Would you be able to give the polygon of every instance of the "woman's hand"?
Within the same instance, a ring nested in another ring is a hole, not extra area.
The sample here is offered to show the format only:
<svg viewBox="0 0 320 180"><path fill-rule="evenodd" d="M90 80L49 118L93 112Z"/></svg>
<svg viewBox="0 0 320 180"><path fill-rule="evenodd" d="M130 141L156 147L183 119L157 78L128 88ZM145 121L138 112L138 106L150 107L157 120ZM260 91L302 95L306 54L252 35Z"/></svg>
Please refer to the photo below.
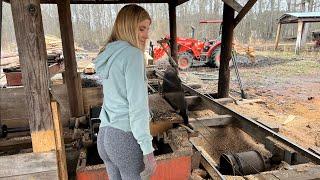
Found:
<svg viewBox="0 0 320 180"><path fill-rule="evenodd" d="M156 166L156 160L155 160L153 152L152 153L145 155L144 154L143 160L145 165L145 169L140 173L140 175L142 179L143 180L149 180L151 175L155 172L157 164Z"/></svg>

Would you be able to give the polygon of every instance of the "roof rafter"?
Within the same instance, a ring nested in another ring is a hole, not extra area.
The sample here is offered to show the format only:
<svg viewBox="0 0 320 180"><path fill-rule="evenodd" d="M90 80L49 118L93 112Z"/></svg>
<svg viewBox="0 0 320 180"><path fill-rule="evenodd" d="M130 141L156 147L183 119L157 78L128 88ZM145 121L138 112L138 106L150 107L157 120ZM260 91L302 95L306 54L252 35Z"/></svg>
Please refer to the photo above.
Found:
<svg viewBox="0 0 320 180"><path fill-rule="evenodd" d="M239 13L242 9L243 8L241 4L240 4L235 0L222 0L222 1L232 8Z"/></svg>
<svg viewBox="0 0 320 180"><path fill-rule="evenodd" d="M241 10L236 17L234 21L234 25L237 26L237 25L243 18L253 6L256 2L258 0L249 0L246 4Z"/></svg>

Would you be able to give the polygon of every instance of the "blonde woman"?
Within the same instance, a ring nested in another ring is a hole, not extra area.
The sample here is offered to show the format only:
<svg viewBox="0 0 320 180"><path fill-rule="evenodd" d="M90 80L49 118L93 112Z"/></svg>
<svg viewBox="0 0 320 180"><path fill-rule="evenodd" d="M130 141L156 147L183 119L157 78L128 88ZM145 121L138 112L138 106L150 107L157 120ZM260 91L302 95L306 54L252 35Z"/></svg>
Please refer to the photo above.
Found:
<svg viewBox="0 0 320 180"><path fill-rule="evenodd" d="M156 166L156 162L153 154L152 137L150 133L149 124L150 119L148 103L147 81L144 64L143 53L148 35L151 19L146 10L137 5L132 4L125 6L119 11L108 42L95 61L96 72L103 78L103 92L104 96L102 108L100 115L101 122L98 137L97 143L99 155L105 163L109 179L114 180L134 180L147 179L154 173Z"/></svg>

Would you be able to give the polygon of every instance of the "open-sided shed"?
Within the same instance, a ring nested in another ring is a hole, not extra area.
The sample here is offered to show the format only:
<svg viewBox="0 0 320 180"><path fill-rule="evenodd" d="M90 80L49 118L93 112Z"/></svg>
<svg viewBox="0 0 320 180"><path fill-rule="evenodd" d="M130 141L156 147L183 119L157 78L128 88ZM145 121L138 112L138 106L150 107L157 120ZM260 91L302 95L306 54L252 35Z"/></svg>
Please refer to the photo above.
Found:
<svg viewBox="0 0 320 180"><path fill-rule="evenodd" d="M320 12L301 12L297 13L286 13L282 15L279 19L275 45L275 49L277 49L279 43L282 24L298 23L297 36L296 40L295 53L298 54L301 47L304 43L302 40L302 35L304 34L305 28L305 23L309 23L320 22Z"/></svg>
<svg viewBox="0 0 320 180"><path fill-rule="evenodd" d="M57 4L58 10L63 51L65 67L65 73L64 80L67 86L67 89L70 107L70 112L72 117L78 117L84 115L81 82L80 78L77 72L77 67L71 18L70 4L114 4L137 3L167 3L169 6L168 10L169 12L171 52L174 59L177 59L177 45L175 41L177 36L176 19L176 7L188 1L189 0L3 0L11 5L14 25L23 79L23 83L28 105L26 108L29 113L29 122L32 140L33 152L46 152L58 149L57 138L61 138L55 131L54 119L52 109L52 104L50 104L50 88L47 64L47 57L41 11L40 4L43 3ZM221 48L221 60L219 72L218 93L218 97L227 97L229 94L229 87L230 75L229 62L231 55L233 35L234 29L256 2L258 0L250 0L243 6L235 0L221 0L224 2L223 11L222 45ZM65 175L60 174L60 178L64 179ZM1 1L1 10L2 8L2 0Z"/></svg>

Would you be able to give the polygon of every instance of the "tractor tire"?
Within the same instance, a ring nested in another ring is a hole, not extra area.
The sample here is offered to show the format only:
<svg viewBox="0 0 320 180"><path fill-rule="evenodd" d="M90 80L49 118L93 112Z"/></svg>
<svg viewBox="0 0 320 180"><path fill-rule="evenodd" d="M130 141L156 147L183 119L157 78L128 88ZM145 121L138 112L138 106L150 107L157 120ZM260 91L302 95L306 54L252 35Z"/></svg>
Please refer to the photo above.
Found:
<svg viewBox="0 0 320 180"><path fill-rule="evenodd" d="M185 53L180 53L178 56L178 65L179 69L184 70L188 69L192 66L193 58L194 58L192 54L188 52L183 52Z"/></svg>
<svg viewBox="0 0 320 180"><path fill-rule="evenodd" d="M219 68L220 64L220 58L221 46L218 46L212 53L207 63L208 66L214 68Z"/></svg>
<svg viewBox="0 0 320 180"><path fill-rule="evenodd" d="M220 67L221 53L221 46L218 46L212 53L210 57L208 62L207 63L208 66L218 68ZM233 65L233 63L231 59L230 59L229 63L229 67L232 67Z"/></svg>

